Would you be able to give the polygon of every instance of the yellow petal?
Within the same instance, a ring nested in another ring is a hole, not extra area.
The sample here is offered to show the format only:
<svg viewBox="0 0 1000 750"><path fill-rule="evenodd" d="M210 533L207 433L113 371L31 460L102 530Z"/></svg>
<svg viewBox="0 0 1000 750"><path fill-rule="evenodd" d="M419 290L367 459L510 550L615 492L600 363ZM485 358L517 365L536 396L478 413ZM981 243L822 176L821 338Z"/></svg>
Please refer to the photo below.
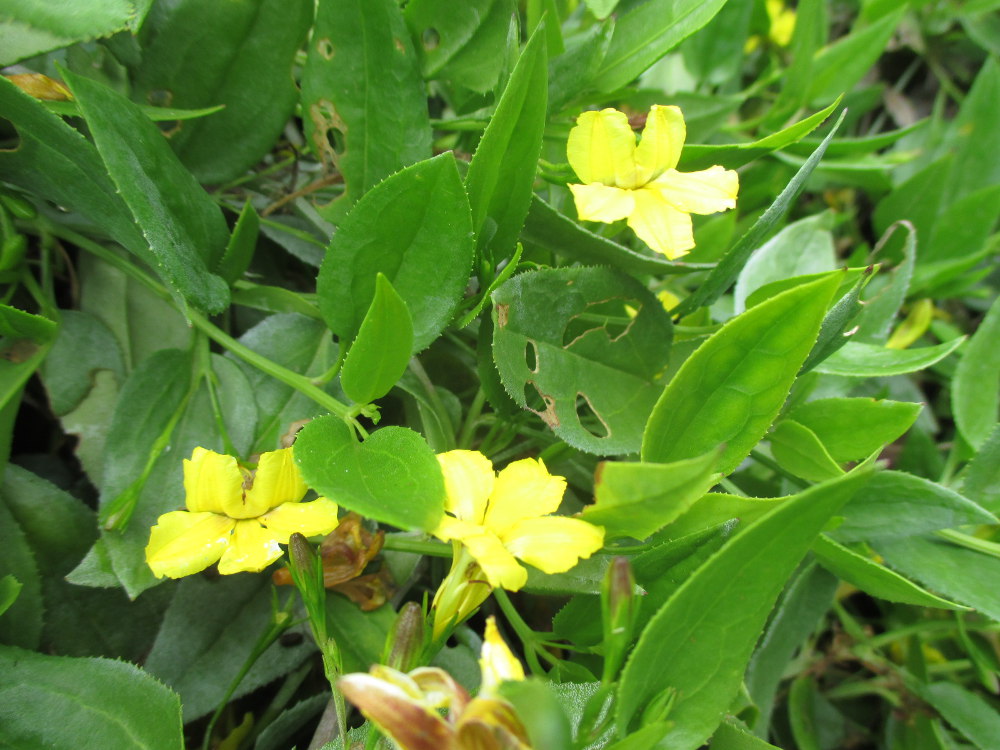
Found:
<svg viewBox="0 0 1000 750"><path fill-rule="evenodd" d="M548 574L564 572L576 565L579 559L587 558L603 546L604 534L603 528L578 519L559 516L521 520L503 540L505 547L516 557Z"/></svg>
<svg viewBox="0 0 1000 750"><path fill-rule="evenodd" d="M253 518L261 515L269 510L285 503L300 501L306 492L307 487L294 461L292 447L264 453L260 457L252 485L245 493L245 501L240 511L242 515L231 515L237 518Z"/></svg>
<svg viewBox="0 0 1000 750"><path fill-rule="evenodd" d="M228 547L223 554L218 567L220 573L226 575L241 572L259 572L282 555L278 535L274 532L263 528L256 519L237 521Z"/></svg>
<svg viewBox="0 0 1000 750"><path fill-rule="evenodd" d="M350 673L337 680L337 686L348 699L357 706L362 713L378 726L401 747L410 750L439 750L452 747L453 729L436 711L426 706L422 701L416 700L396 682L389 682L364 673Z"/></svg>
<svg viewBox="0 0 1000 750"><path fill-rule="evenodd" d="M569 187L573 195L578 217L582 220L610 223L627 217L634 209L633 191L625 190L615 187L603 185L598 182L586 185L571 184Z"/></svg>
<svg viewBox="0 0 1000 750"><path fill-rule="evenodd" d="M680 108L673 106L652 105L640 141L635 153L635 159L639 182L643 184L657 177L668 169L673 169L678 163L686 136L686 125Z"/></svg>
<svg viewBox="0 0 1000 750"><path fill-rule="evenodd" d="M550 475L542 460L523 459L510 464L499 473L486 515L486 527L502 537L512 525L524 519L546 515L558 510L567 483L563 477Z"/></svg>
<svg viewBox="0 0 1000 750"><path fill-rule="evenodd" d="M692 223L689 215L680 211L664 200L657 191L650 187L635 191L636 210L629 217L628 224L644 242L657 252L661 253L672 259L683 255L694 246Z"/></svg>
<svg viewBox="0 0 1000 750"><path fill-rule="evenodd" d="M480 694L492 692L504 681L523 680L525 676L523 668L520 662L512 653L500 635L493 616L489 616L487 620L479 662L481 673Z"/></svg>
<svg viewBox="0 0 1000 750"><path fill-rule="evenodd" d="M484 533L485 529L481 524L468 522L445 515L442 519L437 528L433 531L433 535L444 541L461 540L469 536L473 536Z"/></svg>
<svg viewBox="0 0 1000 750"><path fill-rule="evenodd" d="M495 476L492 464L487 457L478 451L455 450L437 455L444 478L446 490L446 509L460 519L475 523L481 523L485 512L487 500L494 486Z"/></svg>
<svg viewBox="0 0 1000 750"><path fill-rule="evenodd" d="M191 459L183 461L184 481L187 509L194 513L207 511L227 515L226 508L242 501L243 476L234 457L214 452L198 446L193 452Z"/></svg>
<svg viewBox="0 0 1000 750"><path fill-rule="evenodd" d="M178 578L201 571L219 559L229 543L231 533L236 522L222 515L206 512L175 511L160 516L151 530L149 542L145 550L147 563L157 577Z"/></svg>
<svg viewBox="0 0 1000 750"><path fill-rule="evenodd" d="M720 166L714 166L709 169L690 173L682 173L672 169L667 171L649 185L649 189L655 189L668 202L679 210L687 213L710 214L734 208L738 191L738 174L734 171L724 169Z"/></svg>
<svg viewBox="0 0 1000 750"><path fill-rule="evenodd" d="M527 571L519 565L513 555L506 549L497 536L489 532L485 532L475 535L470 535L462 539L463 544L482 569L490 586L494 588L501 588L512 591L517 591L527 582Z"/></svg>
<svg viewBox="0 0 1000 750"><path fill-rule="evenodd" d="M300 533L307 537L330 534L338 525L338 506L327 498L320 498L306 503L294 502L287 502L270 511L259 518L260 523L274 534L281 544L287 544L292 533Z"/></svg>
<svg viewBox="0 0 1000 750"><path fill-rule="evenodd" d="M636 145L636 138L624 113L610 108L599 112L587 111L582 113L570 133L567 145L567 156L570 164L583 183L597 183L629 189L638 187L634 157Z"/></svg>

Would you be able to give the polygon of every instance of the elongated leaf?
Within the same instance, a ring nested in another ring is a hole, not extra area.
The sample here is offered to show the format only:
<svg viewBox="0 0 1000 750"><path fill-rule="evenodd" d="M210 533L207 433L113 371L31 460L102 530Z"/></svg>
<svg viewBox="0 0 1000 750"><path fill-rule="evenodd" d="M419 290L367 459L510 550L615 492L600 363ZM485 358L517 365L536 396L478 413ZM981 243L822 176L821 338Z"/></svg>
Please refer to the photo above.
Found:
<svg viewBox="0 0 1000 750"><path fill-rule="evenodd" d="M38 564L27 537L9 508L5 498L0 497L0 565L0 569L14 576L19 583L19 595L0 619L0 643L15 645L36 650L40 646L43 624L42 579Z"/></svg>
<svg viewBox="0 0 1000 750"><path fill-rule="evenodd" d="M815 371L826 374L854 377L883 377L919 371L926 368L945 358L959 347L965 341L965 337L961 337L933 346L902 350L858 342L850 342L815 367Z"/></svg>
<svg viewBox="0 0 1000 750"><path fill-rule="evenodd" d="M991 750L1000 734L1000 717L994 707L985 701L978 695L954 683L939 682L921 686L918 690L919 695L936 709L946 720L981 750Z"/></svg>
<svg viewBox="0 0 1000 750"><path fill-rule="evenodd" d="M259 233L260 219L252 204L248 200L241 211L231 234L225 251L218 263L216 270L227 282L232 283L241 278L246 271L253 257Z"/></svg>
<svg viewBox="0 0 1000 750"><path fill-rule="evenodd" d="M850 91L870 69L883 52L902 16L902 10L883 18L865 29L854 30L820 52L811 63L809 82L803 98L806 102L824 101Z"/></svg>
<svg viewBox="0 0 1000 750"><path fill-rule="evenodd" d="M1000 512L1000 423L994 428L969 465L962 486L962 494L995 514Z"/></svg>
<svg viewBox="0 0 1000 750"><path fill-rule="evenodd" d="M908 222L902 222L891 227L882 241L887 242L892 231L900 230L906 233L903 243L903 260L886 277L881 271L877 280L884 281L873 296L868 296L865 300L864 307L858 317L858 327L851 341L872 344L884 343L888 338L894 322L909 290L915 267L917 235L912 224Z"/></svg>
<svg viewBox="0 0 1000 750"><path fill-rule="evenodd" d="M11 747L74 747L80 745L82 736L94 747L146 750L182 750L184 746L178 696L148 674L128 663L106 659L51 656L0 646L0 667L5 677L0 693L0 741Z"/></svg>
<svg viewBox="0 0 1000 750"><path fill-rule="evenodd" d="M0 66L7 66L19 60L80 42L111 35L127 28L138 20L134 18L138 7L143 4L124 0L95 0L73 8L71 12L57 12L44 0L17 0L17 2L5 2L0 10Z"/></svg>
<svg viewBox="0 0 1000 750"><path fill-rule="evenodd" d="M776 746L772 745L756 736L730 719L726 719L717 729L709 745L709 750L777 750Z"/></svg>
<svg viewBox="0 0 1000 750"><path fill-rule="evenodd" d="M1000 559L929 537L912 536L904 538L875 540L872 546L885 560L888 565L902 574L953 600L969 606L996 621L1000 621L1000 593L997 589L996 582L1000 573Z"/></svg>
<svg viewBox="0 0 1000 750"><path fill-rule="evenodd" d="M725 0L652 0L634 7L616 20L610 46L594 79L591 84L601 91L612 91L626 85L687 37L709 22L724 5Z"/></svg>
<svg viewBox="0 0 1000 750"><path fill-rule="evenodd" d="M963 437L975 448L980 448L985 442L998 419L998 407L1000 403L1000 306L1000 300L995 300L966 347L957 367L952 385L952 407L956 422Z"/></svg>
<svg viewBox="0 0 1000 750"><path fill-rule="evenodd" d="M776 424L768 436L775 460L784 468L796 476L811 481L822 481L834 478L845 472L831 456L816 434L810 429L792 419L783 419Z"/></svg>
<svg viewBox="0 0 1000 750"><path fill-rule="evenodd" d="M204 183L219 183L239 177L271 150L292 113L299 95L292 76L295 54L303 43L312 18L313 3L308 0L246 0L242 2L206 3L199 0L184 0L159 8L142 30L142 64L136 68L135 80L138 91L145 100L169 92L170 106L193 109L223 104L221 112L183 124L171 135L171 144L185 165ZM183 54L180 50L198 50L199 54Z"/></svg>
<svg viewBox="0 0 1000 750"><path fill-rule="evenodd" d="M725 443L717 469L726 475L737 466L762 437L780 410L798 370L814 343L830 299L840 282L839 273L786 291L734 318L708 339L687 359L663 393L650 416L643 435L642 456L645 461L666 463L703 454Z"/></svg>
<svg viewBox="0 0 1000 750"><path fill-rule="evenodd" d="M65 77L85 117L108 172L142 232L156 261L155 267L171 288L193 306L207 312L217 312L225 308L229 300L227 285L223 280L208 271L224 253L228 232L220 210L173 154L158 128L131 102L102 84L64 71Z"/></svg>
<svg viewBox="0 0 1000 750"><path fill-rule="evenodd" d="M92 388L94 373L100 370L110 370L120 381L124 380L125 370L121 350L113 334L94 316L75 310L67 310L60 313L60 332L42 366L40 373L48 393L51 407L57 415L65 415L78 405Z"/></svg>
<svg viewBox="0 0 1000 750"><path fill-rule="evenodd" d="M418 433L403 427L388 427L377 430L363 443L358 442L345 423L332 415L311 421L300 433L295 444L295 456L305 481L320 494L333 498L343 507L373 519L405 529L434 530L440 520L444 506L444 481L435 456Z"/></svg>
<svg viewBox="0 0 1000 750"><path fill-rule="evenodd" d="M469 197L478 252L496 264L511 253L529 209L546 116L547 84L546 49L544 29L536 29L521 54L469 166L465 182Z"/></svg>
<svg viewBox="0 0 1000 750"><path fill-rule="evenodd" d="M837 576L873 596L889 601L910 604L917 606L956 610L965 610L964 606L937 596L870 559L844 546L821 534L813 545L813 550L824 567Z"/></svg>
<svg viewBox="0 0 1000 750"><path fill-rule="evenodd" d="M713 452L702 456L670 464L604 462L599 465L595 478L595 503L585 507L582 517L589 522L605 527L606 537L627 536L644 539L681 515L712 486L716 479L714 466L717 454Z"/></svg>
<svg viewBox="0 0 1000 750"><path fill-rule="evenodd" d="M680 274L711 268L711 264L699 264L668 260L663 255L642 254L588 230L579 223L561 213L534 194L521 236L525 241L542 247L572 260L593 264L605 264L633 274Z"/></svg>
<svg viewBox="0 0 1000 750"><path fill-rule="evenodd" d="M922 408L922 404L864 398L828 398L814 400L799 405L789 411L787 417L807 427L818 437L835 461L841 462L862 459L899 438L916 420Z"/></svg>
<svg viewBox="0 0 1000 750"><path fill-rule="evenodd" d="M752 253L770 230L775 226L804 187L806 181L818 164L843 121L846 111L844 111L820 145L805 162L767 210L726 254L697 290L673 310L673 314L681 316L689 314L701 306L709 305L719 298L736 279Z"/></svg>
<svg viewBox="0 0 1000 750"><path fill-rule="evenodd" d="M747 662L771 608L786 580L813 542L822 527L868 478L866 474L854 474L808 489L783 504L739 534L690 576L650 621L632 653L621 676L615 720L622 732L633 726L643 707L666 690L675 695L669 718L674 723L666 739L671 750L694 750L717 728L739 687Z"/></svg>
<svg viewBox="0 0 1000 750"><path fill-rule="evenodd" d="M345 342L354 339L374 297L377 273L384 274L409 309L413 324L414 350L419 351L431 343L449 321L464 292L472 263L473 245L469 207L453 155L449 152L402 170L371 190L354 208L332 239L317 280L319 307L331 329Z"/></svg>
<svg viewBox="0 0 1000 750"><path fill-rule="evenodd" d="M249 657L257 639L271 623L271 584L268 576L243 576L223 576L213 580L196 577L185 578L179 585L166 613L152 649L145 660L145 669L178 693L182 700L184 721L189 722L211 712L226 695L226 690ZM290 671L313 652L312 643L303 641L295 645L272 644L256 661L240 683L233 697L244 695Z"/></svg>
<svg viewBox="0 0 1000 750"><path fill-rule="evenodd" d="M374 186L398 170L431 156L431 133L426 100L415 52L396 0L326 0L318 4L302 81L302 107L307 141L324 163L334 163L345 180L345 194L336 211L342 213Z"/></svg>
<svg viewBox="0 0 1000 750"><path fill-rule="evenodd" d="M993 524L998 522L992 514L954 491L926 479L899 471L885 471L877 474L844 509L844 522L832 533L838 540L852 541L911 536L939 529L952 528L969 524Z"/></svg>
<svg viewBox="0 0 1000 750"><path fill-rule="evenodd" d="M378 273L374 298L344 363L340 381L346 394L357 403L368 403L386 394L405 372L409 360L413 342L413 330L407 306L395 291L390 283L382 273Z"/></svg>
<svg viewBox="0 0 1000 750"><path fill-rule="evenodd" d="M534 410L561 439L582 450L605 455L634 452L639 446L643 424L661 389L660 378L667 362L672 334L670 319L659 302L647 289L632 278L605 268L576 267L535 271L515 276L494 291L494 360L505 388L517 405ZM679 459L714 451L714 445ZM637 313L631 318L626 306Z"/></svg>

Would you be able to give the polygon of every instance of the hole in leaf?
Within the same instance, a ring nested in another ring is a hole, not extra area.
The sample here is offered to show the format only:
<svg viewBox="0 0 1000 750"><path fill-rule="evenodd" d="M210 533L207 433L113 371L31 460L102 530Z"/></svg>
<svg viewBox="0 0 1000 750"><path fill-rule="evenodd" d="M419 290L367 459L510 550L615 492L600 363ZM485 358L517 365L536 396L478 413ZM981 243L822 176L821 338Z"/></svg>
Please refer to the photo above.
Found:
<svg viewBox="0 0 1000 750"><path fill-rule="evenodd" d="M526 365L531 372L536 373L538 372L538 351L535 342L529 340L526 345L525 350L525 355Z"/></svg>
<svg viewBox="0 0 1000 750"><path fill-rule="evenodd" d="M421 43L426 51L431 51L437 48L440 43L440 36L438 30L430 26L429 28L425 29L421 36Z"/></svg>
<svg viewBox="0 0 1000 750"><path fill-rule="evenodd" d="M531 410L536 412L540 412L546 410L546 404L540 392L534 382L529 380L524 384L524 394L526 407Z"/></svg>
<svg viewBox="0 0 1000 750"><path fill-rule="evenodd" d="M12 122L0 116L0 151L17 151L21 146L21 138L20 134Z"/></svg>
<svg viewBox="0 0 1000 750"><path fill-rule="evenodd" d="M342 155L345 149L345 134L340 128L332 127L326 131L327 140L333 152L337 155Z"/></svg>
<svg viewBox="0 0 1000 750"><path fill-rule="evenodd" d="M610 343L617 341L627 334L643 304L637 300L618 297L590 303L585 310L570 319L563 334L563 346L567 348L591 332L603 329Z"/></svg>
<svg viewBox="0 0 1000 750"><path fill-rule="evenodd" d="M170 107L173 99L173 92L166 89L153 89L147 95L147 100L151 106L160 107Z"/></svg>
<svg viewBox="0 0 1000 750"><path fill-rule="evenodd" d="M588 398L582 393L578 393L575 406L576 411L581 427L595 437L600 438L605 438L611 435L607 425L597 412L593 408Z"/></svg>
<svg viewBox="0 0 1000 750"><path fill-rule="evenodd" d="M322 38L317 43L317 52L327 61L332 60L335 53L335 49L329 38Z"/></svg>

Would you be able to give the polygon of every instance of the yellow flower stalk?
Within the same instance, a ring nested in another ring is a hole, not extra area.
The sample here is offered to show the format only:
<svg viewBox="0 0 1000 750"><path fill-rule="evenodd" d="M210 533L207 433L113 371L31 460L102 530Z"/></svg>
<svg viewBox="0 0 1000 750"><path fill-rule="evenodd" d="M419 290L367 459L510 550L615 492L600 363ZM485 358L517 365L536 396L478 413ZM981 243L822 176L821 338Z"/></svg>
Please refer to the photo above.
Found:
<svg viewBox="0 0 1000 750"><path fill-rule="evenodd" d="M473 699L449 674L436 667L423 667L404 673L383 665L374 665L368 673L348 673L337 682L338 687L351 702L402 750L530 750L525 730L510 704L496 695L496 690L503 681L524 679L523 669L500 636L492 616L487 621L480 661L482 677L479 695ZM443 715L438 709L447 709Z"/></svg>
<svg viewBox="0 0 1000 750"><path fill-rule="evenodd" d="M452 566L434 599L435 620L433 637L438 639L448 626L465 620L497 587L518 591L527 582L527 571L517 560L523 561L549 574L565 572L601 548L604 537L604 529L579 519L555 515L565 490L565 478L549 474L542 460L524 459L512 463L496 474L489 459L477 451L457 450L437 455L445 480L446 493L445 516L433 534L444 541L452 541L454 548Z"/></svg>
<svg viewBox="0 0 1000 750"><path fill-rule="evenodd" d="M686 136L686 126L680 109L675 106L654 105L650 110L639 144L624 112L613 109L583 112L570 133L567 148L568 160L583 184L570 184L579 219L608 223L627 218L628 224L648 246L672 259L681 256L695 246L690 214L710 214L734 208L738 190L738 174L717 165L698 172L683 173L676 170Z"/></svg>
<svg viewBox="0 0 1000 750"><path fill-rule="evenodd" d="M330 533L338 524L337 505L325 497L302 504L307 488L293 460L291 447L261 454L255 471L242 467L235 458L199 447L195 449L190 460L184 460L184 482L187 509L161 515L151 530L150 539L145 551L147 563L157 577L177 578L197 573L217 561L220 574L262 570L282 555L280 544L287 544L291 535L296 532L310 536Z"/></svg>

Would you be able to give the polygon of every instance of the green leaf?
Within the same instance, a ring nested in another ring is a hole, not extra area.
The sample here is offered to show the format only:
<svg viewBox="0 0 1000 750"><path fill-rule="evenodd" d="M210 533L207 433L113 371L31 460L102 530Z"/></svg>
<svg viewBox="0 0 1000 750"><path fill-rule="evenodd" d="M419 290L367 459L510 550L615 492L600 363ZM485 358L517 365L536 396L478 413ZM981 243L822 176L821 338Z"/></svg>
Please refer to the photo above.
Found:
<svg viewBox="0 0 1000 750"><path fill-rule="evenodd" d="M668 260L663 255L643 254L588 230L580 224L554 208L537 195L533 195L531 205L521 235L525 242L540 246L570 260L599 265L609 265L632 274L681 274L712 268L710 264L688 263Z"/></svg>
<svg viewBox="0 0 1000 750"><path fill-rule="evenodd" d="M844 509L844 521L832 534L841 541L853 541L910 536L934 530L952 528L969 524L994 524L998 522L992 514L954 491L926 479L899 471L884 471L876 474L871 480Z"/></svg>
<svg viewBox="0 0 1000 750"><path fill-rule="evenodd" d="M995 583L1000 579L1000 559L929 537L910 536L895 539L885 538L873 541L872 545L890 567L953 600L969 606L996 621L1000 621L1000 596Z"/></svg>
<svg viewBox="0 0 1000 750"><path fill-rule="evenodd" d="M179 583L151 650L145 660L145 669L179 694L182 701L184 723L190 722L213 711L227 695L227 688L243 667L260 635L272 624L272 586L268 575L233 575L210 580L196 576L186 578ZM306 639L295 645L272 643L254 663L231 698L237 698L271 682L295 668L314 651L313 644Z"/></svg>
<svg viewBox="0 0 1000 750"><path fill-rule="evenodd" d="M885 49L902 16L902 10L884 18L862 30L853 29L850 33L819 52L813 60L809 71L809 82L803 97L805 102L825 101L850 91L873 66Z"/></svg>
<svg viewBox="0 0 1000 750"><path fill-rule="evenodd" d="M819 214L791 223L753 253L739 274L734 289L734 313L742 313L749 305L749 299L753 292L771 283L798 276L823 273L835 270L836 266L833 239L828 227L830 219L829 214Z"/></svg>
<svg viewBox="0 0 1000 750"><path fill-rule="evenodd" d="M624 87L687 37L708 23L724 5L724 0L651 0L634 7L616 19L609 48L591 85L604 93Z"/></svg>
<svg viewBox="0 0 1000 750"><path fill-rule="evenodd" d="M27 537L8 507L7 499L0 496L0 570L13 575L20 583L20 594L0 619L0 642L35 649L40 646L43 623L43 606L40 571Z"/></svg>
<svg viewBox="0 0 1000 750"><path fill-rule="evenodd" d="M582 516L584 520L605 527L606 537L625 536L644 539L681 515L715 483L717 476L713 470L718 453L714 451L703 456L668 464L605 462L599 464L595 477L595 503L585 507Z"/></svg>
<svg viewBox="0 0 1000 750"><path fill-rule="evenodd" d="M942 360L958 348L965 340L964 336L937 345L910 349L891 349L883 346L851 341L815 367L816 371L824 374L854 377L884 377L915 372L926 368Z"/></svg>
<svg viewBox="0 0 1000 750"><path fill-rule="evenodd" d="M536 29L521 53L469 166L465 183L469 198L478 252L495 265L510 255L529 209L546 118L547 84L546 49L544 29Z"/></svg>
<svg viewBox="0 0 1000 750"><path fill-rule="evenodd" d="M952 409L958 429L969 444L977 449L983 446L997 422L1000 403L1000 306L1000 300L994 300L987 314L971 337L957 366L952 384Z"/></svg>
<svg viewBox="0 0 1000 750"><path fill-rule="evenodd" d="M215 270L223 278L231 284L241 278L246 271L253 257L259 233L260 220L256 211L248 200L241 211L228 241L226 249L219 261Z"/></svg>
<svg viewBox="0 0 1000 750"><path fill-rule="evenodd" d="M1000 513L1000 425L996 425L967 468L962 487L962 494L993 513Z"/></svg>
<svg viewBox="0 0 1000 750"><path fill-rule="evenodd" d="M95 658L82 659L39 654L10 647L0 647L0 670L5 675L0 691L0 742L11 747L78 747L82 740L94 747L143 750L182 750L184 745L178 696L139 668L124 662Z"/></svg>
<svg viewBox="0 0 1000 750"><path fill-rule="evenodd" d="M732 720L727 718L717 729L709 745L709 750L780 750L775 746L766 742L743 728Z"/></svg>
<svg viewBox="0 0 1000 750"><path fill-rule="evenodd" d="M0 617L4 614L17 599L23 586L12 574L6 574L0 581Z"/></svg>
<svg viewBox="0 0 1000 750"><path fill-rule="evenodd" d="M573 733L570 722L552 689L553 683L533 678L503 683L498 694L511 703L526 728L531 747L549 750L570 750L573 746Z"/></svg>
<svg viewBox="0 0 1000 750"><path fill-rule="evenodd" d="M983 188L1000 184L1000 166L993 159L983 159L983 155L1000 152L1000 134L994 126L1000 116L1000 63L994 56L987 56L953 123L954 128L952 142L955 153L954 162L943 192L945 206Z"/></svg>
<svg viewBox="0 0 1000 750"><path fill-rule="evenodd" d="M752 523L789 498L785 497L765 498L745 497L723 493L708 493L694 502L689 510L679 519L663 530L663 536L670 539L676 539L736 519L743 524Z"/></svg>
<svg viewBox="0 0 1000 750"><path fill-rule="evenodd" d="M937 596L865 556L846 547L821 534L813 545L813 550L822 565L833 574L871 595L884 600L924 607L931 607L954 610L965 610L965 607Z"/></svg>
<svg viewBox="0 0 1000 750"><path fill-rule="evenodd" d="M810 429L819 439L835 461L842 462L863 459L899 438L916 421L923 404L866 398L826 398L811 401L798 405L788 412L787 417Z"/></svg>
<svg viewBox="0 0 1000 750"><path fill-rule="evenodd" d="M831 307L824 318L815 344L800 371L800 375L808 372L834 352L845 346L849 338L845 335L862 310L861 293L876 269L870 266L862 271L847 291ZM845 281L851 278L853 269L847 269Z"/></svg>
<svg viewBox="0 0 1000 750"><path fill-rule="evenodd" d="M981 750L991 750L1000 736L1000 717L994 707L977 694L949 681L920 685L917 689L918 694L939 712L947 722L953 726L965 737L973 742L975 746Z"/></svg>
<svg viewBox="0 0 1000 750"><path fill-rule="evenodd" d="M668 718L674 723L665 741L674 750L694 750L716 729L739 688L746 665L779 591L827 521L869 477L865 473L853 474L813 487L792 498L737 535L687 579L659 611L644 630L623 671L619 687L615 721L622 733L632 727L645 705L668 689L676 692Z"/></svg>
<svg viewBox="0 0 1000 750"><path fill-rule="evenodd" d="M128 28L134 21L137 3L126 0L96 0L68 9L57 9L45 0L8 0L0 5L0 66L7 66L19 60L80 42L108 36Z"/></svg>
<svg viewBox="0 0 1000 750"><path fill-rule="evenodd" d="M900 229L906 232L902 250L903 260L887 275L881 271L869 288L875 290L875 294L865 299L864 306L858 318L857 330L852 339L852 343L861 342L869 344L882 344L888 339L895 319L908 293L916 264L916 245L918 233L908 221L894 225L887 233ZM881 242L887 242L889 238L888 233Z"/></svg>
<svg viewBox="0 0 1000 750"><path fill-rule="evenodd" d="M333 164L345 179L345 193L336 210L344 212L366 192L397 171L431 156L431 132L425 92L420 76L417 57L396 0L339 0L319 3L301 81L301 103L306 139L324 164ZM405 226L388 220L389 227Z"/></svg>
<svg viewBox="0 0 1000 750"><path fill-rule="evenodd" d="M579 449L603 455L629 453L638 450L644 422L661 390L660 378L668 360L672 329L669 317L653 294L632 278L605 268L575 267L534 271L513 277L493 292L494 359L505 389L518 405L535 411L561 439ZM710 452L714 445L683 458ZM633 318L627 308L636 312Z"/></svg>
<svg viewBox="0 0 1000 750"><path fill-rule="evenodd" d="M770 442L774 458L782 467L796 476L811 481L819 482L842 475L844 471L831 456L816 434L809 428L791 419L783 419L777 423L767 436Z"/></svg>
<svg viewBox="0 0 1000 750"><path fill-rule="evenodd" d="M753 0L729 0L702 30L685 41L680 49L686 70L697 80L705 84L719 86L737 77L742 69L754 6Z"/></svg>
<svg viewBox="0 0 1000 750"><path fill-rule="evenodd" d="M93 377L96 371L105 370L112 371L120 383L125 379L125 368L121 350L116 339L109 329L96 317L76 310L60 311L60 330L49 353L41 367L40 373L48 394L50 406L55 414L61 416L70 412L82 401L94 385Z"/></svg>
<svg viewBox="0 0 1000 750"><path fill-rule="evenodd" d="M375 294L376 274L383 273L408 307L412 320L415 352L425 348L439 335L451 318L464 293L472 263L473 245L468 201L452 154L448 152L398 172L363 196L334 235L317 279L319 306L328 325L343 342L354 340Z"/></svg>
<svg viewBox="0 0 1000 750"><path fill-rule="evenodd" d="M221 111L225 105L214 106L197 109L186 109L141 105L140 108L147 117L154 122L158 122L197 119ZM82 117L79 107L74 101L51 101L47 100L42 102L46 109L63 117Z"/></svg>
<svg viewBox="0 0 1000 750"><path fill-rule="evenodd" d="M380 271L377 276L374 298L345 360L341 374L341 384L346 394L356 403L365 404L384 396L395 384L406 370L413 345L413 329L406 303L401 299L385 276Z"/></svg>
<svg viewBox="0 0 1000 750"><path fill-rule="evenodd" d="M649 418L643 438L642 455L644 461L666 463L703 454L725 444L717 469L724 474L730 473L760 440L780 410L798 371L815 341L829 301L840 283L840 273L834 273L825 278L786 291L732 319L700 346L685 362L664 391Z"/></svg>
<svg viewBox="0 0 1000 750"><path fill-rule="evenodd" d="M484 95L494 88L500 75L506 50L508 34L515 7L512 0L469 0L457 4L447 0L411 0L404 9L405 20L414 38L423 76L429 79L442 79Z"/></svg>
<svg viewBox="0 0 1000 750"><path fill-rule="evenodd" d="M719 262L702 284L673 311L673 315L682 316L692 313L699 307L711 304L721 296L737 278L743 267L769 231L778 223L793 201L804 188L806 181L818 164L843 121L846 112L844 110L820 145L805 162L770 206Z"/></svg>
<svg viewBox="0 0 1000 750"><path fill-rule="evenodd" d="M328 416L311 421L299 434L294 447L296 460L308 485L321 494L335 499L341 506L372 519L404 529L434 530L443 514L445 494L443 478L436 457L419 434L404 427L386 427L375 431L362 444L357 441L348 426L336 417Z"/></svg>
<svg viewBox="0 0 1000 750"><path fill-rule="evenodd" d="M131 102L100 83L65 71L65 78L83 113L108 172L142 232L155 259L155 268L172 289L198 310L217 313L227 306L229 298L225 281L207 271L224 252L228 233L221 211L171 151L158 128Z"/></svg>
<svg viewBox="0 0 1000 750"><path fill-rule="evenodd" d="M313 4L307 0L249 0L225 3L205 3L198 0L185 0L159 7L143 27L141 36L143 44L141 64L135 71L136 92L147 101L168 92L170 106L193 109L222 104L225 108L216 114L179 125L169 141L182 161L203 183L221 183L243 175L273 148L297 103L298 92L293 79L294 57L305 39L312 17ZM182 50L198 50L198 54L184 54Z"/></svg>

